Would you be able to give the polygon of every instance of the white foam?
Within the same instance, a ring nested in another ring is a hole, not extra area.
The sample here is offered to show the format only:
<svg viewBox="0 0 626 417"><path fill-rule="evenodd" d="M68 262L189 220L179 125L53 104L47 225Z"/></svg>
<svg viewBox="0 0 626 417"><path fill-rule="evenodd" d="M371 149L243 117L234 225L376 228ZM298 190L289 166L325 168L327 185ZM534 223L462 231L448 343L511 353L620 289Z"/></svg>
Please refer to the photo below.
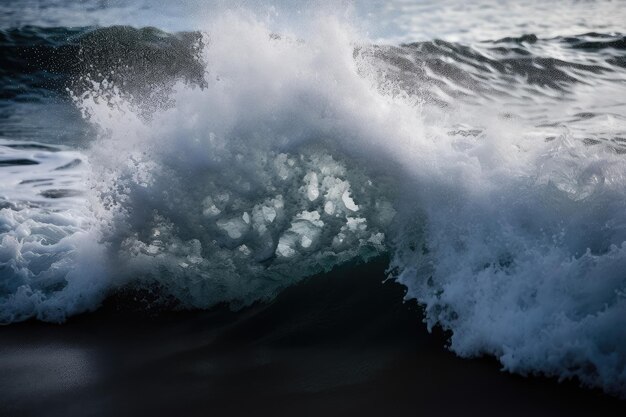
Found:
<svg viewBox="0 0 626 417"><path fill-rule="evenodd" d="M99 243L99 229L93 218L92 205L84 185L88 174L89 164L84 154L61 147L52 147L36 143L0 140L0 157L4 160L25 159L37 164L3 167L1 173L0 194L0 271L2 279L0 283L0 324L24 320L33 317L46 321L61 322L71 315L95 309L105 296L108 285L106 265L103 248Z"/></svg>

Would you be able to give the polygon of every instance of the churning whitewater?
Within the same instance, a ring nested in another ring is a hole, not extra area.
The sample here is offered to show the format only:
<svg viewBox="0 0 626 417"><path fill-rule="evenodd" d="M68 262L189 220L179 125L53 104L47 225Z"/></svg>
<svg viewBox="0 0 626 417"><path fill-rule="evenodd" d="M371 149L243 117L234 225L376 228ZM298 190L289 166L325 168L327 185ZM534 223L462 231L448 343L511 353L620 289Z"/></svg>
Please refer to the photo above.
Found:
<svg viewBox="0 0 626 417"><path fill-rule="evenodd" d="M451 331L450 349L462 356L495 355L507 371L578 378L583 384L626 396L626 104L626 38L616 33L543 38L532 35L468 44L434 40L393 46L368 42L342 20L325 16L309 22L306 39L285 29L277 34L266 21L244 12L222 12L203 31L169 34L153 29L118 27L77 30L69 36L33 27L3 32L2 45L7 54L20 48L19 40L36 38L42 52L81 59L56 71L71 81L67 92L96 138L81 148L15 139L0 141L0 322L11 323L32 318L55 322L98 307L108 295L132 289L150 292L150 302L182 308L207 308L223 302L237 308L273 298L280 290L304 278L340 265L390 254L390 276L407 286L407 297L424 305L428 328L438 325ZM41 88L37 73L21 82ZM95 54L106 46L110 55Z"/></svg>

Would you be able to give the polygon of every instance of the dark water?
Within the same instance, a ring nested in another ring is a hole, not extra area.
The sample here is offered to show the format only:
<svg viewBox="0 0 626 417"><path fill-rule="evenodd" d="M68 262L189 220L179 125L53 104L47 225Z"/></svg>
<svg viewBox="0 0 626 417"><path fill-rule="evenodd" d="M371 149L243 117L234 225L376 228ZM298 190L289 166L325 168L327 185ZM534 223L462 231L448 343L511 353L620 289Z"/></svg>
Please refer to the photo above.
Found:
<svg viewBox="0 0 626 417"><path fill-rule="evenodd" d="M424 411L437 416L464 413L487 415L583 416L596 414L621 416L625 404L598 391L581 391L574 382L561 383L536 377L524 378L500 372L494 360L464 360L441 348L447 338L442 332L426 333L418 319L422 311L413 303L400 303L404 288L392 282L381 283L388 259L378 259L367 265L351 265L322 276L316 276L283 292L276 300L236 313L220 307L204 312L155 313L131 311L132 303L108 302L96 313L76 317L62 326L30 322L2 328L0 387L3 393L0 411L5 414L64 416L68 415L121 416L149 413L156 416L217 414L224 415L381 415L398 416Z"/></svg>

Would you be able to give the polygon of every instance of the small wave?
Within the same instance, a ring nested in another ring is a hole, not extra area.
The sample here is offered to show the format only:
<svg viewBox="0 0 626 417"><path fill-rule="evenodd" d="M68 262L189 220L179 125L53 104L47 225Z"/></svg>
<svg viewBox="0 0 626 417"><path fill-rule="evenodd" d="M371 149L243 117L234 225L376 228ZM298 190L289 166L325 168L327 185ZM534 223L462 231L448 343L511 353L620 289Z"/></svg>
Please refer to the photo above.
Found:
<svg viewBox="0 0 626 417"><path fill-rule="evenodd" d="M202 46L201 34L197 32L166 33L155 28L145 28L137 29L125 26L115 26L103 28L47 28L27 26L19 28L0 31L0 83L2 98L11 99L42 89L63 92L67 87L75 91L90 87L79 83L86 76L92 81L108 79L136 96L142 92L141 87L160 84L169 79L183 78L189 82L202 83L204 78L204 66L196 59L198 51Z"/></svg>

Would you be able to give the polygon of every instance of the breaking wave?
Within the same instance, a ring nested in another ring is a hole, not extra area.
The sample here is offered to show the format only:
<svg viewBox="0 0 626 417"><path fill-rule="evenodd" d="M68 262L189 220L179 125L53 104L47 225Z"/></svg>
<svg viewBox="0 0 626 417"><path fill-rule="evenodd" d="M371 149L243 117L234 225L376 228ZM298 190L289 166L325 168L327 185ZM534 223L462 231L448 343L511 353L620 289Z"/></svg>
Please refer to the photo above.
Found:
<svg viewBox="0 0 626 417"><path fill-rule="evenodd" d="M54 71L54 85L40 87L63 95L66 88L96 137L81 150L25 141L0 141L0 273L0 321L7 323L33 318L59 323L74 314L94 309L109 295L130 289L148 291L149 301L181 308L206 308L223 302L237 308L274 297L282 288L340 264L390 254L390 276L407 286L407 295L425 306L426 324L451 330L450 348L461 356L494 355L508 371L578 378L582 383L618 395L626 394L626 166L624 159L626 137L624 36L592 33L576 37L541 39L531 35L469 45L434 41L393 46L368 44L341 21L327 17L312 21L311 36L303 40L286 30L277 35L267 24L246 13L222 13L203 32L168 35L153 29L112 28L88 29L55 40L55 31L29 28L2 33L3 60L12 60L12 72L3 72L3 94L16 100L23 92L6 92L15 79L30 71L47 80ZM59 69L55 58L35 69L19 66L20 36L49 56L70 56ZM39 84L31 75L23 82Z"/></svg>

